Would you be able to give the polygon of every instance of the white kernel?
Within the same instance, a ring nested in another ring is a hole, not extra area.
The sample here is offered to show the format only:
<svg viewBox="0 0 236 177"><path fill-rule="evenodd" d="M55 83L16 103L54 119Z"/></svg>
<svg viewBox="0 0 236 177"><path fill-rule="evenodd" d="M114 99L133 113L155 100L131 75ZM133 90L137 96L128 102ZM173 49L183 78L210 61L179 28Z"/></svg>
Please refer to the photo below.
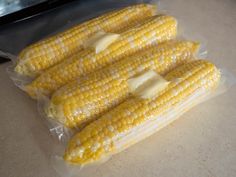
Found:
<svg viewBox="0 0 236 177"><path fill-rule="evenodd" d="M109 131L113 132L114 131L114 127L110 125L107 127Z"/></svg>
<svg viewBox="0 0 236 177"><path fill-rule="evenodd" d="M96 152L97 150L100 146L101 145L97 142L96 142L92 145L91 150L92 152Z"/></svg>
<svg viewBox="0 0 236 177"><path fill-rule="evenodd" d="M80 140L77 140L76 142L77 146L80 146L81 144Z"/></svg>

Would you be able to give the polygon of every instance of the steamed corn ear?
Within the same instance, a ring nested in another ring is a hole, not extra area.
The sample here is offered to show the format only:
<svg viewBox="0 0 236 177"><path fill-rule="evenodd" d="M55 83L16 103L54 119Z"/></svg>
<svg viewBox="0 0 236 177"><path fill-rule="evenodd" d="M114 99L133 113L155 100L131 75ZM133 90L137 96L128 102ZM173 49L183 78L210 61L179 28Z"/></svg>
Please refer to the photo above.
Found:
<svg viewBox="0 0 236 177"><path fill-rule="evenodd" d="M71 55L76 53L82 49L82 45L90 36L98 31L102 30L108 32L119 33L131 26L153 15L155 11L155 7L151 5L147 4L140 4L127 7L117 11L110 12L106 14L83 23L57 35L53 36L29 46L22 51L19 55L19 59L17 65L15 69L16 72L22 75L33 77L37 75L46 69L65 59Z"/></svg>
<svg viewBox="0 0 236 177"><path fill-rule="evenodd" d="M49 105L46 109L47 116L59 121L68 127L81 127L81 123L83 125L87 124L102 114L125 100L129 95L130 91L128 85L127 80L138 74L151 69L162 75L177 65L189 61L198 50L199 45L200 44L188 41L168 41L156 46L157 45L151 47L145 52L138 53L132 57L129 57L103 69L97 71L85 77L83 77L68 84L55 92L52 97Z"/></svg>
<svg viewBox="0 0 236 177"><path fill-rule="evenodd" d="M135 27L128 30L120 35L119 39L117 40L104 50L96 54L94 50L88 49L84 50L73 56L69 59L49 69L42 74L26 87L26 91L33 97L39 92L42 94L49 95L56 90L67 83L77 78L82 75L86 75L91 72L113 63L123 58L133 54L145 48L147 48L154 43L161 42L174 38L176 35L177 22L173 17L165 15L158 16L152 17L150 19L139 25Z"/></svg>
<svg viewBox="0 0 236 177"><path fill-rule="evenodd" d="M67 162L83 165L99 161L126 148L152 134L161 128L165 126L177 118L184 112L191 108L191 106L197 99L210 93L217 87L220 79L220 73L214 65L206 61L198 60L180 66L168 73L165 77L165 79L171 82L166 88L151 99L142 99L138 97L132 97L101 117L101 118L93 122L87 126L80 132L75 135L70 141L65 153L64 158Z"/></svg>

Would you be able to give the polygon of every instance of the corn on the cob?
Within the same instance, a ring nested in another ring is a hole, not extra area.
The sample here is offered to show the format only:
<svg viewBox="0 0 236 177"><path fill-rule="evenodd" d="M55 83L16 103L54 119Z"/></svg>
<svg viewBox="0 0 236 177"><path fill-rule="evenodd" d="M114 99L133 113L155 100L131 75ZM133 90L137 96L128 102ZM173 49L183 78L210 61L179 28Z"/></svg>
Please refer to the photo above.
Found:
<svg viewBox="0 0 236 177"><path fill-rule="evenodd" d="M94 119L118 104L124 101L129 95L129 89L127 81L130 78L146 70L151 69L161 74L164 74L177 65L181 63L189 61L198 51L199 44L197 43L186 41L170 41L162 43L158 46L152 46L145 52L138 53L132 57L122 60L112 65L97 71L91 74L86 77L82 77L78 80L71 82L55 92L52 97L50 103L46 109L47 115L61 122L68 127L81 127L81 124L87 124Z"/></svg>
<svg viewBox="0 0 236 177"><path fill-rule="evenodd" d="M69 162L84 165L90 163L96 162L122 150L152 134L175 119L181 114L191 107L190 105L198 98L201 96L205 96L217 87L220 77L220 73L214 65L206 61L198 60L185 64L184 64L166 75L164 78L172 82L166 88L151 99L143 99L136 97L132 97L109 112L87 126L80 132L75 135L70 141L64 156L64 159Z"/></svg>
<svg viewBox="0 0 236 177"><path fill-rule="evenodd" d="M88 49L82 51L71 58L49 69L42 74L26 87L26 91L34 98L38 91L42 94L49 95L57 89L80 76L85 75L95 70L117 61L123 58L133 54L145 48L146 48L154 43L161 42L174 38L176 35L176 30L177 22L173 17L165 15L158 16L152 17L150 19L143 23L121 34L120 38L109 46L108 48L97 54L92 50Z"/></svg>
<svg viewBox="0 0 236 177"><path fill-rule="evenodd" d="M111 12L96 18L83 23L68 30L59 34L46 39L29 46L22 51L19 55L19 60L15 70L19 74L28 76L33 77L37 75L46 69L65 59L69 56L78 52L82 47L83 42L87 40L90 36L100 30L103 30L107 32L114 32L118 33L131 26L132 26L138 22L142 21L148 17L154 15L155 11L155 6L147 4L141 4L137 5L130 6L120 10Z"/></svg>

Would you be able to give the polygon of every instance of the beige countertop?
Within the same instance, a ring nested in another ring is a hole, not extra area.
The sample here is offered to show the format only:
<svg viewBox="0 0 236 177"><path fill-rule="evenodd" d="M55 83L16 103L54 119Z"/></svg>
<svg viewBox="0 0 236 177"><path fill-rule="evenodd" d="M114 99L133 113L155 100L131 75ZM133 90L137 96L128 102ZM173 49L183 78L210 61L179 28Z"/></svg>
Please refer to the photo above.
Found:
<svg viewBox="0 0 236 177"><path fill-rule="evenodd" d="M92 177L96 176L109 177L126 177L130 176L137 177L152 177L156 176L167 177L236 177L236 86L226 93L204 103L196 107L185 114L177 121L145 140L117 155L107 162L98 166L86 169L79 172L78 176L83 177ZM36 102L32 100L14 85L10 79L4 69L10 64L2 64L0 67L0 79L1 83L0 94L0 176L5 177L57 177L58 175L53 169L49 161L50 152L53 142L48 131L37 111ZM236 73L236 0L201 0L197 1L191 0L163 0L162 7L163 8L180 19L181 31L188 34L187 36L194 36L202 41L207 45L208 53L208 57L219 66L223 66L231 70Z"/></svg>

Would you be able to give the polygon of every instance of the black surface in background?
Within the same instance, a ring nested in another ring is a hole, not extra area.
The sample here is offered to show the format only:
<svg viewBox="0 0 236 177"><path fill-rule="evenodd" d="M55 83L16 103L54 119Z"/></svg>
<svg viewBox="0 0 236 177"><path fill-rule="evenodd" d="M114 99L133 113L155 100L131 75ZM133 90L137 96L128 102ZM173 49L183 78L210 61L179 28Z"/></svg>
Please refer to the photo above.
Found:
<svg viewBox="0 0 236 177"><path fill-rule="evenodd" d="M0 58L0 64L10 61L11 60L6 58L0 57Z"/></svg>
<svg viewBox="0 0 236 177"><path fill-rule="evenodd" d="M9 23L26 18L30 16L37 15L35 14L41 13L47 10L55 8L64 4L69 3L76 0L48 0L44 2L28 7L24 8L18 11L14 12L10 14L8 14L2 17L0 17L0 25L6 24ZM83 0L79 0L81 1Z"/></svg>
<svg viewBox="0 0 236 177"><path fill-rule="evenodd" d="M3 25L0 25L0 51L7 52L16 55L25 47L44 38L57 33L74 26L82 22L102 14L108 11L127 6L133 4L137 3L137 0L74 0L72 2L59 6L55 8L22 20L16 22ZM150 0L138 0L140 2L150 2ZM0 55L0 61L5 61L7 60L1 59Z"/></svg>

